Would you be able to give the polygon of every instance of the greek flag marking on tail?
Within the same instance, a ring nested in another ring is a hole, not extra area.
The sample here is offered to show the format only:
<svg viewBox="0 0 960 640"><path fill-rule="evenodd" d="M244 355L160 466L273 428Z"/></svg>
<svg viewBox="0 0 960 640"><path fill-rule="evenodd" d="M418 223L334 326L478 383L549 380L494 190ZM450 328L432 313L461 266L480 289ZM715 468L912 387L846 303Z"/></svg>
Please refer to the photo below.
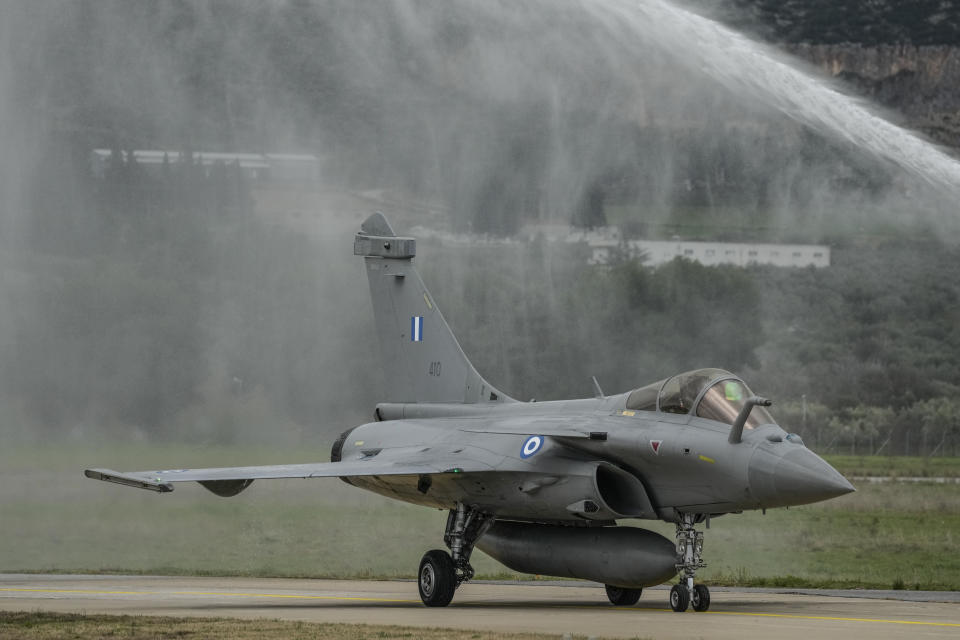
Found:
<svg viewBox="0 0 960 640"><path fill-rule="evenodd" d="M419 342L423 340L423 316L415 316L411 318L411 340L415 342Z"/></svg>

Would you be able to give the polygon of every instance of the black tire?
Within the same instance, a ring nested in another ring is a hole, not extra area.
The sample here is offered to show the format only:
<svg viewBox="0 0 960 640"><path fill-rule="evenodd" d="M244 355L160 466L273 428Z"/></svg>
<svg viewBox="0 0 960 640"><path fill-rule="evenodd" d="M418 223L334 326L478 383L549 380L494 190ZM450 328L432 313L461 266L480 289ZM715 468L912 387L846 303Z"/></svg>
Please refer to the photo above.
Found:
<svg viewBox="0 0 960 640"><path fill-rule="evenodd" d="M632 606L636 604L640 598L642 593L642 589L638 589L619 587L611 585L605 585L606 593L610 602L616 606Z"/></svg>
<svg viewBox="0 0 960 640"><path fill-rule="evenodd" d="M678 612L682 612L686 611L690 603L690 596L686 585L681 585L679 584L672 587L670 593L670 604L673 611Z"/></svg>
<svg viewBox="0 0 960 640"><path fill-rule="evenodd" d="M421 599L427 607L440 607L447 606L452 600L457 585L455 568L451 556L444 550L431 550L424 555L421 561L418 574L418 588Z"/></svg>
<svg viewBox="0 0 960 640"><path fill-rule="evenodd" d="M705 585L699 584L694 586L691 603L695 611L700 612L708 611L710 604L710 595L709 590Z"/></svg>

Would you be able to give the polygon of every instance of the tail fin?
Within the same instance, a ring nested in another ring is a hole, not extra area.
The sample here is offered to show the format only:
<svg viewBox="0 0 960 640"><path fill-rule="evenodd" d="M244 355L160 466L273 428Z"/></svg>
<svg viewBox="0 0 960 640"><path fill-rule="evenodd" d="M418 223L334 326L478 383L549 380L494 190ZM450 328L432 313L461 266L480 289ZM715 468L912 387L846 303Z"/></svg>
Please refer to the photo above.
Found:
<svg viewBox="0 0 960 640"><path fill-rule="evenodd" d="M370 287L385 376L386 402L413 403L475 403L513 401L482 378L467 358L429 293L412 262L416 252L416 243L413 238L397 236L383 215L378 212L366 219L355 237L354 254L363 256Z"/></svg>

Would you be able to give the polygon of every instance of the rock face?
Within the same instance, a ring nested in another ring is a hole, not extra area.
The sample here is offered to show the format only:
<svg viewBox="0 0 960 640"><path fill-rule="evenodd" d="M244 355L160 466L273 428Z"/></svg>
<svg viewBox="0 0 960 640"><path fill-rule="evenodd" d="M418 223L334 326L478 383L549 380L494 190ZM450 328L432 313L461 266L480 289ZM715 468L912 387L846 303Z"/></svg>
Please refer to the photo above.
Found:
<svg viewBox="0 0 960 640"><path fill-rule="evenodd" d="M857 43L872 47L895 43L907 43L919 46L942 45L954 45L960 41L960 0L681 0L715 16L735 27L757 35L770 42L825 44Z"/></svg>
<svg viewBox="0 0 960 640"><path fill-rule="evenodd" d="M904 119L902 124L924 133L941 144L960 149L960 46L942 45L920 46L909 45L811 44L784 44L785 49L855 87L857 91L872 100L901 114Z"/></svg>
<svg viewBox="0 0 960 640"><path fill-rule="evenodd" d="M740 31L784 49L812 63L853 87L854 91L900 115L900 123L924 133L939 143L960 149L960 0L741 0L672 0L683 3Z"/></svg>

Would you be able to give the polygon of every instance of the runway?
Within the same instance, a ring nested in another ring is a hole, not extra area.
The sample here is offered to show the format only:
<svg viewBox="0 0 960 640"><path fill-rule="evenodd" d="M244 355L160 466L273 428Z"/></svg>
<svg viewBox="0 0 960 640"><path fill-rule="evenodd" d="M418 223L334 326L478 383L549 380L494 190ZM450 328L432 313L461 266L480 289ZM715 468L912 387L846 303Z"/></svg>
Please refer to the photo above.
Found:
<svg viewBox="0 0 960 640"><path fill-rule="evenodd" d="M845 592L842 597L828 595L776 593L765 590L713 590L710 612L677 614L669 610L666 589L647 589L636 608L610 607L602 587L576 583L558 584L472 582L459 589L451 607L429 610L420 603L413 581L361 581L333 580L0 574L0 609L141 615L257 618L458 628L498 631L522 631L608 637L647 637L661 639L714 638L720 639L769 638L807 640L811 638L841 638L845 640L899 638L957 638L960 634L960 598L955 592L931 596L947 602L884 600L885 592L868 594L874 597L849 597L857 592Z"/></svg>

